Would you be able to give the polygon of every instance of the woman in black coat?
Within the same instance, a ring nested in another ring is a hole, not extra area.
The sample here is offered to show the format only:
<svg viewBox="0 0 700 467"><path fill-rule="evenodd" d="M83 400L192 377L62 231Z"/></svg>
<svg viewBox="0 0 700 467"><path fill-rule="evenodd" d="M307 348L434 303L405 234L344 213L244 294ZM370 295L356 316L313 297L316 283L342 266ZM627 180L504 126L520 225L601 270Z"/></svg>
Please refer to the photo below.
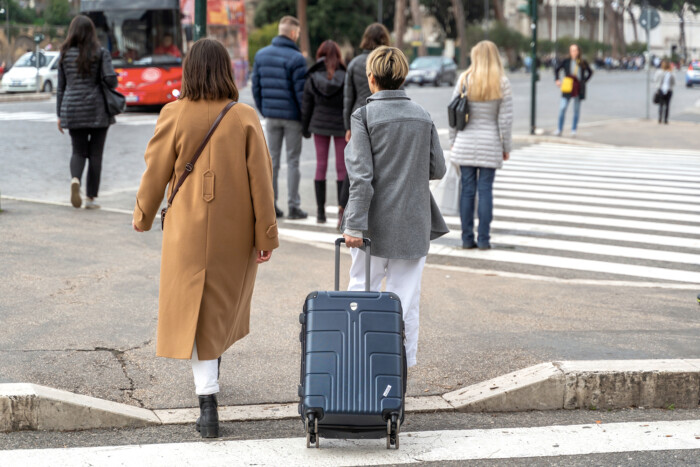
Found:
<svg viewBox="0 0 700 467"><path fill-rule="evenodd" d="M101 81L111 88L117 88L117 78L108 52L101 48L93 21L86 16L80 15L74 18L70 25L67 38L61 48L61 56L58 72L57 103L58 128L61 133L68 128L72 144L72 155L70 163L71 179L71 203L76 208L80 208L82 204L80 188L83 171L88 160L87 186L85 208L90 209L100 208L95 199L98 195L104 146L109 125L115 123L114 119L107 111Z"/></svg>
<svg viewBox="0 0 700 467"><path fill-rule="evenodd" d="M302 124L304 137L309 138L313 132L317 158L317 166L315 178L315 189L317 205L317 222L326 223L325 207L326 195L326 176L331 139L333 138L336 158L337 187L340 205L340 193L343 182L346 177L344 154L346 144L345 137L345 127L343 117L343 96L346 68L343 62L339 46L334 41L328 40L321 44L316 54L317 62L309 69L304 89L302 104Z"/></svg>
<svg viewBox="0 0 700 467"><path fill-rule="evenodd" d="M581 56L578 44L572 44L569 49L570 53L569 57L565 59L556 67L554 72L556 85L562 87L562 97L560 103L557 136L561 136L563 130L565 115L570 100L574 99L574 113L572 127L572 136L576 135L577 127L580 114L580 102L586 98L586 84L592 76L593 72L588 63ZM563 72L563 81L559 77L561 72Z"/></svg>

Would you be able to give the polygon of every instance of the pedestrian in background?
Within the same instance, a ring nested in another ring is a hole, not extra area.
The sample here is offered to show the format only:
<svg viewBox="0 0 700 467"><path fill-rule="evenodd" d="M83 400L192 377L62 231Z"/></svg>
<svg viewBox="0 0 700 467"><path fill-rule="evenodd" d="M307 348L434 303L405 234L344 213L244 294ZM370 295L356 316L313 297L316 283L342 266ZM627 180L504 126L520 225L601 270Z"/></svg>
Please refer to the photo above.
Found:
<svg viewBox="0 0 700 467"><path fill-rule="evenodd" d="M307 217L307 213L302 210L299 189L301 174L299 166L302 144L301 108L307 68L306 61L296 44L300 33L300 22L296 17L286 16L280 20L278 28L279 35L273 39L271 45L259 50L255 56L252 81L255 104L266 120L266 134L273 166L273 184L275 196L275 207L277 216L281 217L285 214L276 205L279 196L278 185L278 178L281 162L281 154L283 141L286 149L289 219L302 219Z"/></svg>
<svg viewBox="0 0 700 467"><path fill-rule="evenodd" d="M668 121L670 102L673 92L673 88L675 84L675 78L672 71L671 63L666 59L662 60L660 69L655 72L655 82L657 86L659 113L658 123L668 124Z"/></svg>
<svg viewBox="0 0 700 467"><path fill-rule="evenodd" d="M512 145L513 102L510 83L505 74L496 44L490 41L481 41L471 49L471 65L461 76L453 92L451 99L466 92L469 103L469 120L463 131L450 130L450 139L452 146L451 161L461 166L461 182L460 213L462 228L462 247L466 249L477 248L484 250L491 248L490 237L490 227L493 217L493 186L496 170L502 167L504 161L508 160ZM476 242L474 236L474 224L475 198L478 191L478 237Z"/></svg>
<svg viewBox="0 0 700 467"><path fill-rule="evenodd" d="M72 146L72 154L70 162L71 182L71 204L76 208L80 208L83 203L80 191L82 177L86 163L88 164L85 209L95 209L100 207L95 200L98 196L102 166L103 153L109 125L115 123L115 119L107 111L102 85L102 81L111 88L116 88L118 81L108 52L102 48L99 42L94 24L88 16L78 15L71 22L66 40L61 47L61 56L58 69L58 79L56 103L59 131L69 130Z"/></svg>
<svg viewBox="0 0 700 467"><path fill-rule="evenodd" d="M168 184L168 199L186 170L191 174L181 185L164 221L157 338L157 356L191 360L196 392L199 398L200 414L196 427L202 437L219 437L217 401L220 356L233 344L248 334L251 301L258 265L267 261L278 244L271 162L261 125L255 110L244 104L235 104L223 118L196 163L189 163L222 110L238 97L229 56L223 45L210 38L195 42L184 59L182 90L179 100L166 105L161 111L154 134L145 153L146 169L139 188L133 216L133 228L139 232L150 230Z"/></svg>
<svg viewBox="0 0 700 467"><path fill-rule="evenodd" d="M314 183L317 206L317 223L326 223L325 205L326 199L326 177L331 140L333 140L336 158L335 163L337 175L337 185L341 186L346 177L346 172L344 160L344 151L346 146L343 116L343 93L346 70L338 44L331 40L327 40L321 44L316 53L317 62L308 70L304 91L302 107L302 119L303 135L308 138L313 132L317 162Z"/></svg>
<svg viewBox="0 0 700 467"><path fill-rule="evenodd" d="M382 282L386 277L386 290L397 294L401 301L405 326L407 363L409 367L416 365L419 328L419 310L421 278L431 240L446 234L448 230L437 206L431 196L429 185L430 179L440 179L447 171L437 131L428 112L409 98L404 90L400 90L408 72L408 61L398 48L382 46L376 49L367 57L366 73L372 94L366 106L353 112L351 120L352 137L347 148L345 157L350 185L350 194L343 222L344 237L352 255L349 291L363 291L365 286L365 252L361 249L363 236L372 240L370 289L380 291Z"/></svg>
<svg viewBox="0 0 700 467"><path fill-rule="evenodd" d="M372 23L365 30L360 45L361 53L348 63L348 69L346 74L344 90L343 116L346 132L345 139L349 142L351 135L351 116L353 112L367 103L367 99L371 94L366 73L366 64L369 54L378 47L390 45L391 41L388 29L380 23ZM338 222L338 228L340 229L344 208L347 203L349 195L349 185L347 181L338 184L339 213Z"/></svg>
<svg viewBox="0 0 700 467"><path fill-rule="evenodd" d="M576 136L578 121L579 123L581 101L585 99L586 95L586 85L594 73L586 60L581 57L580 48L577 44L572 44L569 49L570 55L556 66L554 72L556 85L561 88L562 95L560 103L558 126L555 136L561 136L563 129L565 118L565 114L569 104L570 100L574 101L572 129L572 136ZM563 80L559 77L563 71Z"/></svg>

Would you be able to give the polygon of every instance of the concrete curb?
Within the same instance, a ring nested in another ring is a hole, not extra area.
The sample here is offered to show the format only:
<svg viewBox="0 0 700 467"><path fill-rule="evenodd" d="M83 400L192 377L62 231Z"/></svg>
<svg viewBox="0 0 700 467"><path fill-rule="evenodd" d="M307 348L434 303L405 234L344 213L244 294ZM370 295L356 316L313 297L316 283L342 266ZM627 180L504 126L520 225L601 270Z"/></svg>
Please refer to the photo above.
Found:
<svg viewBox="0 0 700 467"><path fill-rule="evenodd" d="M49 100L54 95L51 93L45 92L37 93L31 92L24 94L12 94L0 93L0 103L25 102L29 102Z"/></svg>
<svg viewBox="0 0 700 467"><path fill-rule="evenodd" d="M700 404L700 359L678 359L674 360L613 360L549 362L530 367L442 395L406 398L406 412L410 414L452 411L471 412L503 412L570 409L610 409L634 407L657 408L698 408ZM119 428L194 423L200 412L195 408L149 410L31 384L0 384L0 432L27 430L45 430L66 431L101 428ZM220 421L231 422L295 419L299 417L297 402L287 403L219 407Z"/></svg>

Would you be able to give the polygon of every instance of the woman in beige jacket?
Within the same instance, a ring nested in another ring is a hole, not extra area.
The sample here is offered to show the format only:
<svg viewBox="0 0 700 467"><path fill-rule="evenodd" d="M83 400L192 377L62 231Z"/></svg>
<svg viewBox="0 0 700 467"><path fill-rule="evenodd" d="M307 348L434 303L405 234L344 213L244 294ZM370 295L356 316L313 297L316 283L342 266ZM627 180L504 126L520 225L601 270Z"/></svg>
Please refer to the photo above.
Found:
<svg viewBox="0 0 700 467"><path fill-rule="evenodd" d="M218 437L219 430L216 394L219 390L217 359L234 343L248 334L251 301L258 264L268 261L278 242L273 190L271 161L257 114L250 106L238 103L226 114L168 209L163 235L157 338L157 356L191 360L201 413L197 428L203 437ZM203 39L194 44L184 61L182 92L179 100L163 107L145 155L146 167L137 196L133 219L133 228L139 232L149 230L163 202L163 194L168 185L168 197L217 117L227 104L238 99L228 55L224 47L214 40Z"/></svg>

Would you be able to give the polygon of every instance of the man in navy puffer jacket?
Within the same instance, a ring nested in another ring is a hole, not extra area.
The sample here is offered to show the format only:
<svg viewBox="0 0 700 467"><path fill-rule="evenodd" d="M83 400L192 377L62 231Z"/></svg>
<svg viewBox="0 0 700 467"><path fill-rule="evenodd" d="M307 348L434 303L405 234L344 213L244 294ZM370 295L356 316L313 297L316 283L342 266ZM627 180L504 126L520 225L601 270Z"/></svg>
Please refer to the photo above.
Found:
<svg viewBox="0 0 700 467"><path fill-rule="evenodd" d="M288 168L288 202L290 219L302 219L307 217L307 213L301 210L300 205L299 185L301 176L299 165L302 141L301 106L307 69L306 61L296 44L300 31L300 23L295 17L285 16L279 21L279 36L273 39L272 44L256 52L252 78L254 99L258 109L266 119L266 133L273 166L273 185L276 204L278 197L278 186L277 179L280 167L282 143L285 142ZM281 217L284 213L276 206L277 216Z"/></svg>

